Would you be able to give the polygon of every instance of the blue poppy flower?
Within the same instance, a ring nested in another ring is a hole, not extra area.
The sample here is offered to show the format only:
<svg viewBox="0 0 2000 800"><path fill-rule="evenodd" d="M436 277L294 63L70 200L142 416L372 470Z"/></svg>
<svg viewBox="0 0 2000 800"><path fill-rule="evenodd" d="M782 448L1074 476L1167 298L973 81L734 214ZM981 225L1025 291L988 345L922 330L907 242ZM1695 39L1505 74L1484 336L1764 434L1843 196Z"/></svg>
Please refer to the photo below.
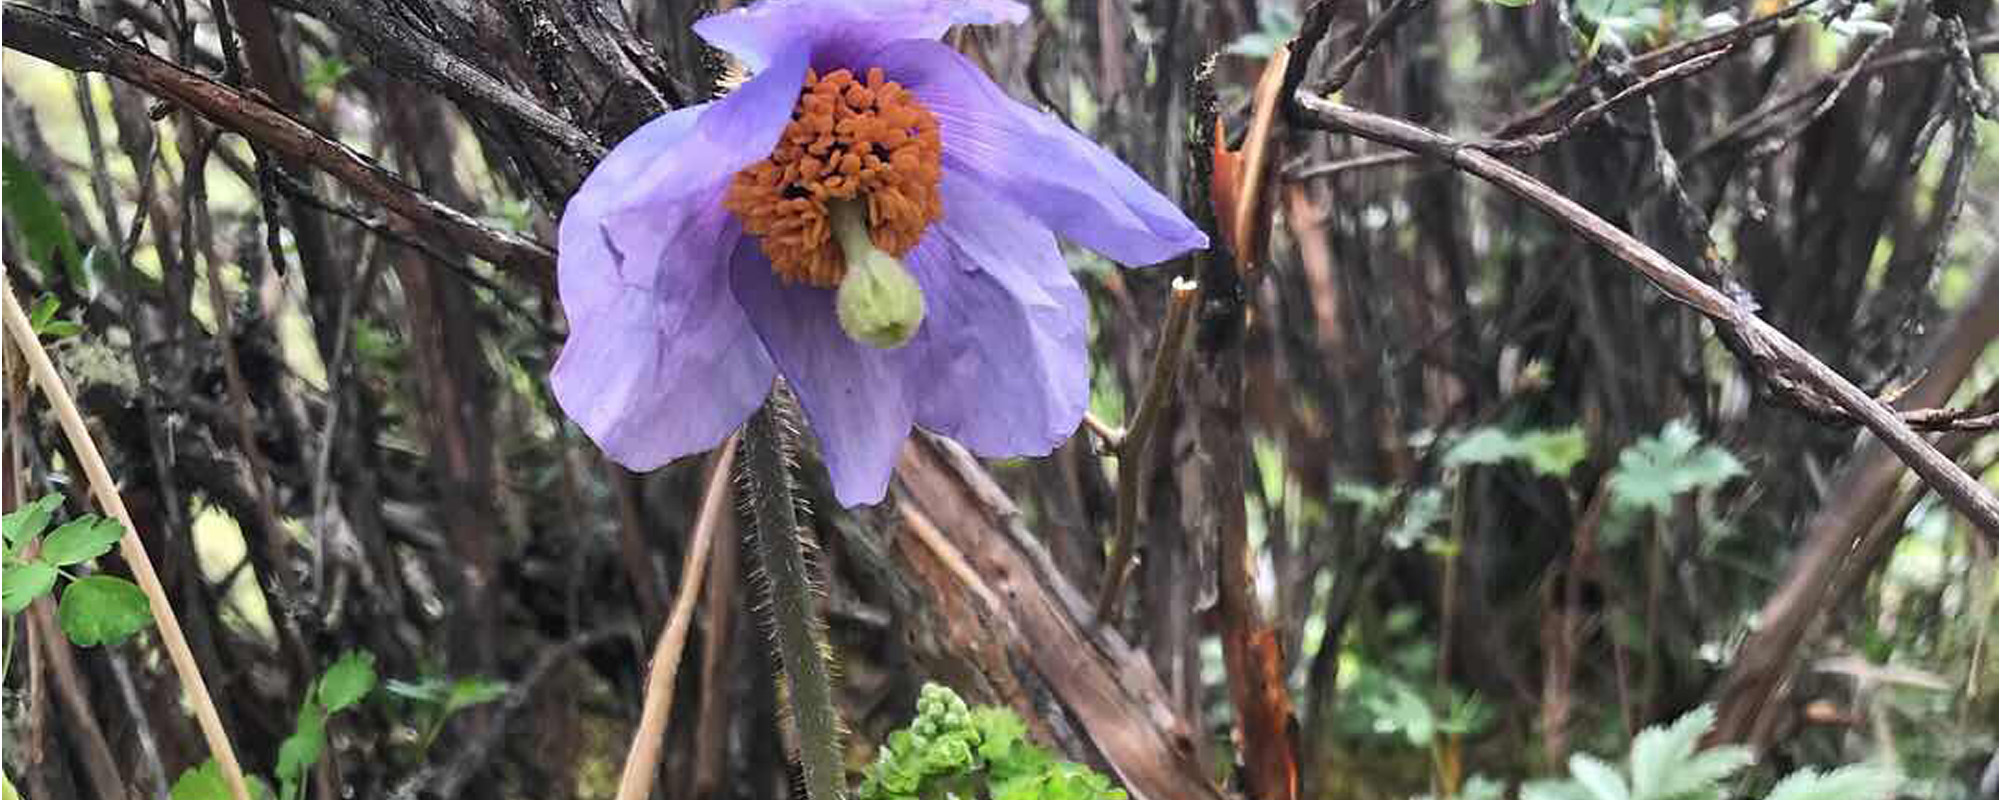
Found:
<svg viewBox="0 0 2000 800"><path fill-rule="evenodd" d="M843 505L878 502L884 495L900 445L914 423L993 457L1045 455L1072 435L1088 403L1087 306L1056 245L1057 235L1126 265L1149 265L1206 245L1208 239L1179 209L1113 156L1055 119L1012 100L976 67L937 39L952 25L1019 23L1028 11L1011 0L764 0L748 8L709 17L694 25L696 33L737 57L753 76L720 100L663 114L617 145L592 172L564 211L559 232L559 288L571 332L552 375L555 396L567 414L615 461L641 471L717 445L758 407L781 374L799 399Z"/></svg>

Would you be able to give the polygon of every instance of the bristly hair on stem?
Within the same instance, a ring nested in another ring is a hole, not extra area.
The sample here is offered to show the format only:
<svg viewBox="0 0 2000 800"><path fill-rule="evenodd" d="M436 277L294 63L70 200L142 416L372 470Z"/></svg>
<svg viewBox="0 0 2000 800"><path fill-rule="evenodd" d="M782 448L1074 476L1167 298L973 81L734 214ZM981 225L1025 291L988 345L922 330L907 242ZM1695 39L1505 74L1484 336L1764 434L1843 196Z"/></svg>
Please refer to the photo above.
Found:
<svg viewBox="0 0 2000 800"><path fill-rule="evenodd" d="M758 558L754 583L761 589L760 622L772 640L778 672L781 715L793 729L806 796L812 800L840 800L846 796L842 737L845 732L832 695L832 659L821 612L821 598L810 559L817 545L801 523L807 513L794 484L795 448L799 428L791 396L781 382L745 425L739 443L737 475L746 533Z"/></svg>

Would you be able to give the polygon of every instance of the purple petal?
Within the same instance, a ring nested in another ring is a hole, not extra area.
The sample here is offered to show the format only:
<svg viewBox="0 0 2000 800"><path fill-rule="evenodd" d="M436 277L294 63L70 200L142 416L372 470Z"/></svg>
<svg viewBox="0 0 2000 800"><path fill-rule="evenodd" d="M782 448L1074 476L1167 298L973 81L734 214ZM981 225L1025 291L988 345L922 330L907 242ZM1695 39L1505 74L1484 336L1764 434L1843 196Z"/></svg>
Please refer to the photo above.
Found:
<svg viewBox="0 0 2000 800"><path fill-rule="evenodd" d="M721 259L661 271L654 286L603 293L586 312L569 303L570 272L577 261L609 261L601 239L563 242L564 296L572 329L551 376L554 394L563 411L613 460L637 471L657 468L675 458L713 448L746 419L769 392L775 370L729 290ZM692 226L711 233L713 218L727 218L719 209ZM724 224L716 235L731 243L740 237L733 224Z"/></svg>
<svg viewBox="0 0 2000 800"><path fill-rule="evenodd" d="M982 456L1001 457L1046 455L1072 436L1088 403L1087 304L1049 230L960 176L947 175L941 186L946 214L906 260L926 294L926 319L908 348L915 360L910 375L922 377L911 389L917 400L916 424L957 440Z"/></svg>
<svg viewBox="0 0 2000 800"><path fill-rule="evenodd" d="M657 283L663 270L726 262L733 240L714 253L715 239L691 228L697 219L719 207L721 195L736 172L768 156L789 120L804 80L806 54L794 50L734 92L713 103L672 112L649 123L621 142L597 165L565 209L560 232L562 252L586 237L605 240L614 269L606 276L594 263L578 271L567 257L561 263L565 305L572 305L571 283L588 282L593 286L578 293L577 300L623 289L644 289Z"/></svg>
<svg viewBox="0 0 2000 800"><path fill-rule="evenodd" d="M829 471L837 501L846 507L882 501L898 453L911 427L914 413L907 382L908 349L880 350L855 342L841 329L835 315L833 291L802 284L783 286L753 237L744 237L737 249L731 272L734 294L772 358L797 395Z"/></svg>
<svg viewBox="0 0 2000 800"><path fill-rule="evenodd" d="M652 469L678 456L711 448L743 421L767 393L775 370L729 291L727 265L741 231L719 202L728 180L738 169L767 156L790 116L807 66L803 50L788 53L726 99L662 115L622 141L598 164L566 206L559 230L559 290L572 331L551 377L557 399L567 414L615 461L635 469Z"/></svg>
<svg viewBox="0 0 2000 800"><path fill-rule="evenodd" d="M1018 24L1027 18L1029 9L1013 0L763 0L747 7L711 16L697 22L692 28L710 43L737 56L755 71L784 51L801 43L813 51L815 67L859 67L868 65L852 63L852 56L864 55L889 42L901 39L937 39L952 25Z"/></svg>
<svg viewBox="0 0 2000 800"><path fill-rule="evenodd" d="M1063 236L1124 265L1154 264L1207 245L1207 237L1170 201L1117 158L1051 116L1014 102L975 66L947 46L931 41L894 41L863 60L912 91L939 119L945 171L967 174Z"/></svg>

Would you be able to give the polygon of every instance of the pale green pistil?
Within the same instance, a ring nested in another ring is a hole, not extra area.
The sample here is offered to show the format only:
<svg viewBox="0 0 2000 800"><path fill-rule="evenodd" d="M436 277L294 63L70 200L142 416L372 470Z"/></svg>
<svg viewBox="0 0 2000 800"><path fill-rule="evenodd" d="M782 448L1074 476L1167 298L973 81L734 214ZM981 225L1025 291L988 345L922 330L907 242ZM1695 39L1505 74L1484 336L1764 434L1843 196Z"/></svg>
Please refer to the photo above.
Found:
<svg viewBox="0 0 2000 800"><path fill-rule="evenodd" d="M869 236L866 204L861 201L835 201L828 209L834 236L845 257L846 273L836 292L837 316L843 330L857 341L880 349L892 349L904 345L914 336L924 317L925 309L921 290L914 278L898 259L877 247Z"/></svg>

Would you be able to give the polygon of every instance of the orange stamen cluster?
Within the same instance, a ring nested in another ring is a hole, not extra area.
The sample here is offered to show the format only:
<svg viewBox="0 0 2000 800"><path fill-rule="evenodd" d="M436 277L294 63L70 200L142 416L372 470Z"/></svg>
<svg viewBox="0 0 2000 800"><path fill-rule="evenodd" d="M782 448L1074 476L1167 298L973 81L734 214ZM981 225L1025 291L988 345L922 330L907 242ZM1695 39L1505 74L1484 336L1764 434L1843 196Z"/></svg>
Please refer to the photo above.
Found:
<svg viewBox="0 0 2000 800"><path fill-rule="evenodd" d="M809 69L792 119L769 158L739 171L725 195L724 206L738 216L747 232L756 236L778 275L788 283L803 282L822 287L836 286L846 274L846 263L828 218L829 202L865 199L871 242L898 259L916 246L924 230L943 214L939 194L941 145L935 116L897 82L885 81L881 68L870 68L863 83L845 68L821 76Z"/></svg>

